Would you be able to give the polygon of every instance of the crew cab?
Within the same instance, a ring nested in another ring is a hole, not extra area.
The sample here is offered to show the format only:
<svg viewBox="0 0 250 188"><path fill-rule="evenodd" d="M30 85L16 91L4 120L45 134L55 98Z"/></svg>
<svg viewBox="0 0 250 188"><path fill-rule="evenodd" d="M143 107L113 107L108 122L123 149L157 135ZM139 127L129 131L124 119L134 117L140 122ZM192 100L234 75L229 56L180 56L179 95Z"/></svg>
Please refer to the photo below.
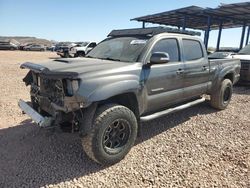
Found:
<svg viewBox="0 0 250 188"><path fill-rule="evenodd" d="M208 60L206 50L202 41L194 35L197 33L161 28L153 28L117 30L112 31L105 40L98 44L85 58L51 60L44 64L22 63L21 68L30 69L27 75L23 80L26 85L30 85L31 105L22 100L19 101L19 107L41 127L48 128L54 127L69 128L71 132L79 132L82 142L83 148L88 156L96 162L103 164L113 164L123 159L134 144L142 122L150 121L168 114L187 108L205 101L204 94L209 95L211 106L221 111L229 105L232 96L233 84L237 82L240 76L240 61L236 59L224 59Z"/></svg>

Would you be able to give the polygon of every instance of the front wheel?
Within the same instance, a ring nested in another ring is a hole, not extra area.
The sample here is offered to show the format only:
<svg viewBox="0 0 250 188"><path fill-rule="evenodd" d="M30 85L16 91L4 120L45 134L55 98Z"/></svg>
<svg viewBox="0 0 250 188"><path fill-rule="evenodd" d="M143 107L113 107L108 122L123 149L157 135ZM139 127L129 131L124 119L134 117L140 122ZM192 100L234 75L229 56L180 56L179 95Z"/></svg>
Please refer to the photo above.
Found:
<svg viewBox="0 0 250 188"><path fill-rule="evenodd" d="M110 104L101 106L97 111L95 117L92 131L86 136L82 138L82 142L83 148L86 153L90 158L98 163L105 165L113 164L118 162L124 158L134 144L137 136L137 130L138 126L137 124L137 120L133 112L127 108L120 105Z"/></svg>
<svg viewBox="0 0 250 188"><path fill-rule="evenodd" d="M211 96L211 106L215 108L220 110L224 110L229 104L231 100L233 91L233 85L230 79L224 79L221 84L219 89L214 92Z"/></svg>

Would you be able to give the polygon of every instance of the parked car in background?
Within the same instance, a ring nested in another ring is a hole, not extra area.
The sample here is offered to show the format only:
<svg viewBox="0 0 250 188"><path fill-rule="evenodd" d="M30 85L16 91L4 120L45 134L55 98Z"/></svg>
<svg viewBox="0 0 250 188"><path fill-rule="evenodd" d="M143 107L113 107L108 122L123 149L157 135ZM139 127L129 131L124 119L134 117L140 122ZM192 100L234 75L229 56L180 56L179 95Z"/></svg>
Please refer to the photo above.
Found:
<svg viewBox="0 0 250 188"><path fill-rule="evenodd" d="M205 46L200 38L188 35L187 31L183 34L170 33L166 28L148 28L142 29L115 30L110 33L108 38L97 45L85 58L75 59L51 60L43 64L27 63L22 64L20 68L25 68L30 70L23 81L30 86L31 106L22 100L19 101L19 107L41 127L48 128L54 127L63 128L67 127L72 132L80 132L83 148L88 156L96 162L107 165L113 164L123 159L134 144L142 122L146 122L183 109L187 108L205 101L203 94L210 95L210 103L212 107L221 110L225 109L231 101L233 85L238 81L240 70L240 61L236 59L224 59L208 60Z"/></svg>
<svg viewBox="0 0 250 188"><path fill-rule="evenodd" d="M19 48L20 50L24 50L24 48L35 44L31 43L27 43L25 44L21 44Z"/></svg>
<svg viewBox="0 0 250 188"><path fill-rule="evenodd" d="M232 57L236 59L240 59L241 63L240 81L243 83L245 82L249 84L250 82L250 44L249 44L239 51L239 53L235 55L232 55Z"/></svg>
<svg viewBox="0 0 250 188"><path fill-rule="evenodd" d="M19 48L20 47L16 44L10 42L6 42L2 41L1 43L0 41L0 50L18 50Z"/></svg>
<svg viewBox="0 0 250 188"><path fill-rule="evenodd" d="M80 43L76 43L77 45L73 47L69 48L69 56L72 57L83 57L95 47L96 47L97 43L96 45L96 42L82 42Z"/></svg>
<svg viewBox="0 0 250 188"><path fill-rule="evenodd" d="M239 52L239 48L233 47L222 47L217 51L223 52L227 52L238 53Z"/></svg>
<svg viewBox="0 0 250 188"><path fill-rule="evenodd" d="M58 54L61 58L62 57L66 58L69 57L69 49L72 47L76 46L78 44L74 43L70 43L66 42L68 43L61 43L57 46L56 47L57 56Z"/></svg>
<svg viewBox="0 0 250 188"><path fill-rule="evenodd" d="M56 47L57 46L53 45L46 48L47 51L51 51L54 52Z"/></svg>
<svg viewBox="0 0 250 188"><path fill-rule="evenodd" d="M209 59L231 59L233 55L237 54L239 51L239 49L238 48L230 47L221 47L220 49L210 54L209 53L209 57L208 55Z"/></svg>
<svg viewBox="0 0 250 188"><path fill-rule="evenodd" d="M208 56L209 59L231 59L233 54L234 56L235 54L235 52L230 52L222 51L219 51L215 52L209 55Z"/></svg>
<svg viewBox="0 0 250 188"><path fill-rule="evenodd" d="M23 47L23 50L30 51L46 51L46 47L43 45L34 44L30 45Z"/></svg>
<svg viewBox="0 0 250 188"><path fill-rule="evenodd" d="M73 42L57 42L59 43L55 44L55 49L53 50L57 51L61 48L66 46L70 46L72 43Z"/></svg>

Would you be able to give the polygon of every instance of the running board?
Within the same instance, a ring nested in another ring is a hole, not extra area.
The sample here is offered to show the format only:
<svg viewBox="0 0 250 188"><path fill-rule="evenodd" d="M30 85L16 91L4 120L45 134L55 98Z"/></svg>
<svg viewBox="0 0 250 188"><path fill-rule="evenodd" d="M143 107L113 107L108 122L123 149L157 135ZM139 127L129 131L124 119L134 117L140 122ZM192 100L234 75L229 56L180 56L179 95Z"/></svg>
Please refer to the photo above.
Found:
<svg viewBox="0 0 250 188"><path fill-rule="evenodd" d="M188 108L201 103L205 101L205 98L200 98L202 99L198 99L194 101L184 104L183 105L168 109L163 111L157 112L153 114L146 116L144 116L140 118L141 122L144 122L152 120L166 115L172 113Z"/></svg>

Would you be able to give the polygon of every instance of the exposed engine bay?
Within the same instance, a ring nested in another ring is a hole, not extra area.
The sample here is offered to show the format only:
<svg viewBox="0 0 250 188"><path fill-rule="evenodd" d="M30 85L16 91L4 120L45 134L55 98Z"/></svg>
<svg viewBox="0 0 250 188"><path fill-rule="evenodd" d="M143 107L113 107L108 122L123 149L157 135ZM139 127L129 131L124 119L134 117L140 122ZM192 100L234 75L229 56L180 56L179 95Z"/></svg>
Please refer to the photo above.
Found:
<svg viewBox="0 0 250 188"><path fill-rule="evenodd" d="M61 126L61 128L65 128L69 131L74 132L79 130L79 123L83 116L83 111L82 113L81 107L83 102L82 98L75 95L75 94L79 87L79 80L75 79L62 78L62 76L55 76L43 74L32 70L31 69L23 80L27 86L30 85L31 105L33 109L44 117L48 117L52 120L47 122L52 122L53 126ZM49 124L48 127L52 127Z"/></svg>

